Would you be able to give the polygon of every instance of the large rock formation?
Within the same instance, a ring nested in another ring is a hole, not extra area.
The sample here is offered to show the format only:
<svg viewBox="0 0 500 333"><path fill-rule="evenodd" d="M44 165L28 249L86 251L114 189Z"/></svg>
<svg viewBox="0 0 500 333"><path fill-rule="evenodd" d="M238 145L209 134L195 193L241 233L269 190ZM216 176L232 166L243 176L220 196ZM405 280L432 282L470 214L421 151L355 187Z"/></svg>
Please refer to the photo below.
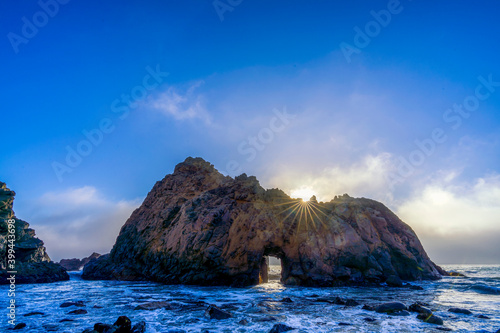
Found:
<svg viewBox="0 0 500 333"><path fill-rule="evenodd" d="M238 286L254 285L265 279L267 268L266 256L280 257L282 264L282 280L286 285L327 286L371 282L382 282L392 275L405 280L440 279L440 269L430 260L413 230L381 203L363 198L354 198L344 195L326 203L319 203L313 198L308 202L292 199L279 189L264 190L255 177L243 175L233 178L221 174L209 163L200 158L189 158L175 167L174 173L157 182L140 207L134 211L123 227L110 254L91 261L84 267L83 278L90 279L150 280L173 284L227 285Z"/></svg>
<svg viewBox="0 0 500 333"><path fill-rule="evenodd" d="M5 183L0 182L0 284L8 284L7 278L11 275L8 271L17 271L16 278L16 283L41 283L68 280L69 276L63 267L52 262L46 252L43 241L35 237L35 231L29 227L28 223L22 220L16 218L13 209L13 204L15 192L7 188ZM13 247L15 259L14 266L8 265L9 236L9 221L14 221L15 238Z"/></svg>
<svg viewBox="0 0 500 333"><path fill-rule="evenodd" d="M82 269L90 260L98 258L101 256L99 253L94 252L88 257L87 257L80 259L75 258L69 259L61 259L59 263L62 267L63 267L68 271L78 271Z"/></svg>

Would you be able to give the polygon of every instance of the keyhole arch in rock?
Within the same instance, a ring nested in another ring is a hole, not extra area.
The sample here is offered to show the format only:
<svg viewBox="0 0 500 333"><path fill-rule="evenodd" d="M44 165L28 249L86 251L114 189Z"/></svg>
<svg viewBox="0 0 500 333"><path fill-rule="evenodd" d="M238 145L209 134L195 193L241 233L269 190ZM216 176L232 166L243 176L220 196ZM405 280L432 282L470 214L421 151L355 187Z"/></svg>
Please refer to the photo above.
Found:
<svg viewBox="0 0 500 333"><path fill-rule="evenodd" d="M278 246L266 246L264 249L263 254L260 261L259 272L259 283L265 283L269 282L270 259L271 257L275 258L279 260L281 266L280 277L280 281L283 282L284 273L286 270L284 266L287 261L286 256L283 250Z"/></svg>

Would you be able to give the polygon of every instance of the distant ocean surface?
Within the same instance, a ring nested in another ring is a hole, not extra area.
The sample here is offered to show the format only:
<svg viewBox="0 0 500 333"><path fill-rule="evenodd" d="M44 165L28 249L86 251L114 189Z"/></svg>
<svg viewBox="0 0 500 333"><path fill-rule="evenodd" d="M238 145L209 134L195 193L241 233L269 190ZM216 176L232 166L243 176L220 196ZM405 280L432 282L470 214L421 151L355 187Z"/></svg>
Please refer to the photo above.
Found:
<svg viewBox="0 0 500 333"><path fill-rule="evenodd" d="M99 322L113 324L118 316L126 315L135 323L142 320L147 321L147 333L174 332L251 332L269 332L273 325L279 322L298 329L290 332L439 332L436 325L425 323L417 319L415 312L408 316L391 316L361 309L363 304L375 305L390 301L400 301L408 306L417 301L427 303L437 316L443 318L445 327L457 332L496 332L500 327L500 265L455 265L442 267L447 270L465 274L467 278L444 277L441 281L412 283L425 289L416 290L381 287L306 288L298 287L285 287L276 280L254 287L242 288L182 286L170 286L147 282L90 281L81 280L79 272L71 273L71 281L48 284L18 285L16 292L17 314L16 321L26 323L27 327L17 332L46 332L57 328L57 332L81 332ZM226 320L211 320L203 317L207 304L214 304L232 313L234 317ZM7 321L8 286L0 286L2 315L0 322L0 332L10 327ZM173 307L169 310L161 309L150 311L133 309L139 304L151 301L169 301ZM353 308L317 301L322 298L332 298L336 296L358 300L362 304ZM62 302L82 300L86 305L87 314L75 315L67 314L76 307L60 308ZM457 314L446 311L452 307L459 307L472 311L472 315ZM280 266L271 266L271 276L279 275ZM43 311L44 315L22 316L33 311ZM287 296L293 303L279 302ZM243 319L247 319L248 325L237 324ZM480 319L477 315L484 315L491 319ZM75 321L59 322L63 319L71 319ZM366 322L365 318L371 318L376 320Z"/></svg>

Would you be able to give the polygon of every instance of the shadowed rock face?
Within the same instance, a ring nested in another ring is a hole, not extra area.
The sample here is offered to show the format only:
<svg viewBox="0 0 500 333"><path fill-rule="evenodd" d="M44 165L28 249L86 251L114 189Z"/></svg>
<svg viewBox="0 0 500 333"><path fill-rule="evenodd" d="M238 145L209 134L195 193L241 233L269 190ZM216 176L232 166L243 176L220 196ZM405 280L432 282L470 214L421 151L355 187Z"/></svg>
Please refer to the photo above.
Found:
<svg viewBox="0 0 500 333"><path fill-rule="evenodd" d="M61 259L59 263L58 264L65 268L68 271L78 271L84 267L89 261L95 258L102 256L98 253L94 252L88 257L87 257L80 259L75 258L69 259Z"/></svg>
<svg viewBox="0 0 500 333"><path fill-rule="evenodd" d="M382 204L373 200L352 198L345 195L326 203L319 203L313 198L307 203L291 198L279 189L264 190L255 177L248 177L244 174L234 179L221 174L209 163L200 158L190 158L176 166L174 173L157 182L142 204L125 223L110 254L89 262L84 268L83 277L89 279L153 280L171 284L187 284L244 286L259 284L259 272L266 267L265 256L272 255L282 260L282 281L287 285L326 286L371 282L381 282L393 275L405 280L428 279L440 279L440 269L428 257L413 230Z"/></svg>
<svg viewBox="0 0 500 333"><path fill-rule="evenodd" d="M13 209L13 204L15 192L7 188L5 183L0 182L0 284L8 283L6 279L9 275L7 271L12 269L7 269L8 241L8 221L13 218L15 227L15 270L18 272L16 276L16 283L39 283L59 281L70 279L64 268L52 262L46 252L43 241L35 237L35 231L29 227L28 223L22 220L16 218Z"/></svg>

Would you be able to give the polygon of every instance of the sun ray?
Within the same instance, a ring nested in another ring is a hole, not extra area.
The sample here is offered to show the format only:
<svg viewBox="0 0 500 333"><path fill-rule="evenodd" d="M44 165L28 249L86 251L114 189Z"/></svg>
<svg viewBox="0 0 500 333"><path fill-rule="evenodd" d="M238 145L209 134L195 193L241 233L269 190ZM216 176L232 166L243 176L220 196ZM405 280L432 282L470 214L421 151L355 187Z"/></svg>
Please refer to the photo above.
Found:
<svg viewBox="0 0 500 333"><path fill-rule="evenodd" d="M284 212L289 210L290 209L297 207L301 204L300 203L296 203L291 206L287 207L283 210L280 212L280 214Z"/></svg>
<svg viewBox="0 0 500 333"><path fill-rule="evenodd" d="M326 229L327 229L327 225L323 220L316 212L317 209L319 212L319 210L316 206L312 205L311 204L311 209L312 213L316 216L320 224ZM327 215L320 211L320 212L327 216Z"/></svg>
<svg viewBox="0 0 500 333"><path fill-rule="evenodd" d="M310 202L312 206L315 206L313 207L317 209L315 210L317 210L325 216L328 216L328 214L327 214L320 209L324 208L320 206L322 205L317 204L319 203Z"/></svg>

